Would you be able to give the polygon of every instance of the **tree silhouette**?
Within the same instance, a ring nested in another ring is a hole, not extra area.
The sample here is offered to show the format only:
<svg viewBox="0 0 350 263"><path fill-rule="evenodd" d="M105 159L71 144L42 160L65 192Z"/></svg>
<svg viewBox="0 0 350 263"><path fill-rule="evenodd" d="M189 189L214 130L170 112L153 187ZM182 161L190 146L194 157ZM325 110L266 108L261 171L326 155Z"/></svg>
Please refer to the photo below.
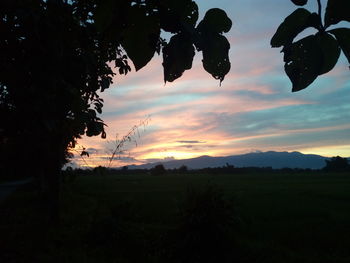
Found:
<svg viewBox="0 0 350 263"><path fill-rule="evenodd" d="M339 156L334 157L330 158L332 159L326 160L326 165L324 168L325 171L338 172L346 171L350 169L350 165L347 159Z"/></svg>
<svg viewBox="0 0 350 263"><path fill-rule="evenodd" d="M217 9L210 9L197 26L198 14L197 4L191 0L61 0L1 0L0 5L0 26L1 30L0 49L0 100L1 118L0 139L1 149L11 149L10 145L14 144L21 150L15 164L24 167L40 161L41 165L42 185L47 184L49 189L52 211L58 211L59 173L68 153L67 148L74 145L81 135L106 137L105 124L98 116L102 111L103 100L98 94L109 87L115 74L112 68L120 74L127 74L131 69L128 63L129 58L134 65L137 72L151 60L155 53L163 52L164 82L173 81L182 75L184 71L191 68L195 50L203 52L203 67L215 78L222 81L230 68L228 53L230 46L228 40L221 34L230 30L232 23L223 10ZM161 38L161 30L173 34L169 42ZM30 172L30 167L21 172ZM1 150L2 155L7 155L6 151Z"/></svg>
<svg viewBox="0 0 350 263"><path fill-rule="evenodd" d="M326 73L332 70L336 64L340 55L341 49L350 63L350 28L338 28L328 30L330 26L334 25L342 21L346 21L350 22L350 0L328 0L325 15L323 20L322 11L321 0L317 0L318 6L318 13L312 13L303 8L299 8L289 15L279 27L271 40L271 47L281 47L284 54L285 70L293 85L292 92L299 91L308 87L318 76ZM310 35L295 42L293 42L298 35L307 28L315 28L318 32L314 35ZM290 0L299 7L304 5L309 1L305 0Z"/></svg>
<svg viewBox="0 0 350 263"><path fill-rule="evenodd" d="M165 175L166 174L166 170L163 164L159 164L155 166L150 170L152 175L157 176Z"/></svg>

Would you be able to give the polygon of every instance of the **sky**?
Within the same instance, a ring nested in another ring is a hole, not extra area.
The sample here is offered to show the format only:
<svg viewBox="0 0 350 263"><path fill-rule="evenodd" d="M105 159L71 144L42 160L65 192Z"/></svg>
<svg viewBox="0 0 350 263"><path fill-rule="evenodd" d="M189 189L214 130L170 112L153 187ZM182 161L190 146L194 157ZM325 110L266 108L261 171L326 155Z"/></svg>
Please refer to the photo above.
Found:
<svg viewBox="0 0 350 263"><path fill-rule="evenodd" d="M139 164L162 159L185 159L204 155L217 156L225 156L260 151L297 151L307 154L317 154L325 156L350 156L350 74L346 57L342 54L335 68L330 72L321 76L306 89L295 93L291 93L291 83L284 71L283 56L278 48L270 48L270 40L277 28L284 18L295 10L296 6L290 0L209 0L203 1L197 0L201 19L207 10L215 7L224 9L233 22L233 26L230 32L226 34L231 46L230 52L231 70L221 84L202 68L202 53L197 53L191 70L185 72L183 76L172 83L164 84L163 77L162 58L156 54L150 63L138 72L132 71L126 76L116 76L112 87L101 94L105 102L101 118L106 122L107 140L100 137L84 137L78 141L77 151L83 147L90 153L90 157L83 160L77 156L74 160L78 165L87 166L108 165L108 158L115 147L116 139L120 139L134 127L140 125L130 141L122 147L123 152L113 161L112 166ZM305 7L312 11L317 11L316 0L309 0L309 4ZM342 23L341 26L350 27L350 23Z"/></svg>

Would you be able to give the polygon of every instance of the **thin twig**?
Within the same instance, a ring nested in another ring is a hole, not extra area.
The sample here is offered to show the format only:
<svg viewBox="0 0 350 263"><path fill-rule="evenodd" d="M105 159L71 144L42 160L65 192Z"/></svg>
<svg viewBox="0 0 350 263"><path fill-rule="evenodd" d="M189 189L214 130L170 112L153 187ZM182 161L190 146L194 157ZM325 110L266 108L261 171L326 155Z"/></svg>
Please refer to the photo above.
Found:
<svg viewBox="0 0 350 263"><path fill-rule="evenodd" d="M108 163L107 167L110 168L112 163L114 159L117 154L122 152L121 149L123 149L124 146L126 142L129 142L133 140L133 136L137 133L139 138L140 136L139 131L139 127L143 126L144 127L147 125L150 119L149 115L145 120L141 121L138 125L134 125L131 129L127 134L123 136L121 140L116 140L116 145L112 153ZM137 142L135 139L135 144L137 147Z"/></svg>
<svg viewBox="0 0 350 263"><path fill-rule="evenodd" d="M82 153L75 149L71 149L75 152L78 153L80 157L83 161L87 167L91 167L90 166L87 162L85 158L80 154Z"/></svg>

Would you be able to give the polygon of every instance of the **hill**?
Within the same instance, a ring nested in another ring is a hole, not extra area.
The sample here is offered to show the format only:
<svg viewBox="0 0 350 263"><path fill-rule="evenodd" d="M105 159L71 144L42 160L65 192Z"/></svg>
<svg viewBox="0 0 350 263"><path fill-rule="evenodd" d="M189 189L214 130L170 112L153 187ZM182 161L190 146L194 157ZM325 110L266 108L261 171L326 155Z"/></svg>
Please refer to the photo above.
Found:
<svg viewBox="0 0 350 263"><path fill-rule="evenodd" d="M257 152L239 155L235 155L223 157L202 156L195 158L179 160L162 161L138 165L130 165L129 169L149 169L160 163L164 165L165 168L170 169L178 168L183 165L187 166L190 169L200 169L210 167L221 167L227 164L237 167L271 167L274 169L288 168L317 169L322 169L325 165L325 160L329 158L318 155L310 154L303 154L299 152L281 152L269 151L267 152Z"/></svg>

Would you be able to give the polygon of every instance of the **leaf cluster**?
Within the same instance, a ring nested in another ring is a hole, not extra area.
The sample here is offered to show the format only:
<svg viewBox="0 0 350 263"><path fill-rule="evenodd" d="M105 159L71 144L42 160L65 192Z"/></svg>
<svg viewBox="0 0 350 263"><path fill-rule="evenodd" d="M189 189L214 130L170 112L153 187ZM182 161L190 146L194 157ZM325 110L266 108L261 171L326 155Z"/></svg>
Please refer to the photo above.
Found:
<svg viewBox="0 0 350 263"><path fill-rule="evenodd" d="M281 47L284 54L285 70L293 85L292 92L299 91L306 88L319 76L332 70L336 64L342 50L350 63L350 28L340 28L330 29L330 26L335 25L342 21L346 21L350 22L350 1L346 0L328 0L326 10L324 17L322 15L322 10L321 1L317 0L319 7L318 13L312 13L304 8L298 8L283 21L272 38L271 43L271 47ZM294 42L295 38L307 28L315 28L318 33L307 36ZM293 3L299 6L305 5L308 0L292 0Z"/></svg>
<svg viewBox="0 0 350 263"><path fill-rule="evenodd" d="M107 0L99 2L94 17L95 23L99 31L106 36L110 36L119 42L133 63L137 71L143 68L153 57L155 53L163 52L164 82L171 82L180 77L184 71L191 68L195 50L202 51L203 55L203 66L213 77L222 81L230 68L228 53L230 46L227 40L222 34L229 31L232 25L231 21L223 10L215 8L208 11L205 15L204 19L196 26L198 18L198 6L193 0L180 0L176 1L168 0L128 1L119 1ZM168 42L160 37L162 30L173 35ZM119 5L123 6L122 10Z"/></svg>

